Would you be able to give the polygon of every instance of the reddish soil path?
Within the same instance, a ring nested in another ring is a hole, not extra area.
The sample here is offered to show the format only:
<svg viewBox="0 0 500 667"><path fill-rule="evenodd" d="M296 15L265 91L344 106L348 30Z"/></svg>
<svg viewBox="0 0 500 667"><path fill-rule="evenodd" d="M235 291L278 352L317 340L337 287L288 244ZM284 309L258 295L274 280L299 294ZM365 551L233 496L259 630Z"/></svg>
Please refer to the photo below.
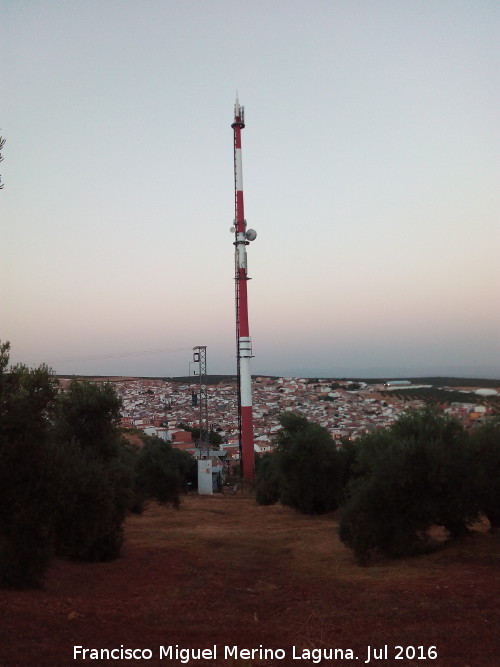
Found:
<svg viewBox="0 0 500 667"><path fill-rule="evenodd" d="M258 507L252 499L237 496L205 498L194 495L184 498L180 510L152 506L141 516L131 516L126 525L126 542L122 558L109 564L54 562L42 591L14 592L0 591L0 667L64 667L72 665L196 665L247 666L372 665L437 665L441 667L497 667L500 663L500 538L479 530L474 536L428 556L393 562L384 561L361 569L337 537L335 516L305 517L283 507ZM144 659L90 659L91 654L74 659L74 646L97 649L118 649L146 649ZM206 658L182 662L183 655L160 658L160 647L206 649ZM263 658L232 654L234 645L241 649L281 649L286 655ZM317 656L312 649L343 649L345 660ZM387 659L374 660L387 645ZM394 660L398 651L404 659Z"/></svg>

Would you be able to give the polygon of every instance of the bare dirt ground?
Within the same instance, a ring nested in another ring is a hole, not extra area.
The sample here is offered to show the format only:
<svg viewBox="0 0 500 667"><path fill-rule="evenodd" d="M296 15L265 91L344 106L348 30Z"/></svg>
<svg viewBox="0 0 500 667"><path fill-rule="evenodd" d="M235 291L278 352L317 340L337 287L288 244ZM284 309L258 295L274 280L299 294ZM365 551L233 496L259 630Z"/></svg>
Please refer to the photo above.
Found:
<svg viewBox="0 0 500 667"><path fill-rule="evenodd" d="M280 506L258 507L253 499L240 496L206 497L186 496L179 510L152 505L142 516L130 516L126 526L126 541L122 558L110 563L95 564L54 561L43 590L23 592L0 591L0 667L54 667L74 665L210 665L233 666L380 665L437 665L441 667L497 667L500 663L500 537L488 534L481 525L473 536L427 556L393 562L381 561L363 569L355 564L352 554L337 538L335 515L307 518ZM97 649L139 649L144 659L90 659L91 655L74 657L74 646ZM160 657L160 647L206 649L205 658L182 661L186 656ZM232 653L234 645L241 649L282 649L273 659ZM313 653L313 649L342 649L332 659Z"/></svg>

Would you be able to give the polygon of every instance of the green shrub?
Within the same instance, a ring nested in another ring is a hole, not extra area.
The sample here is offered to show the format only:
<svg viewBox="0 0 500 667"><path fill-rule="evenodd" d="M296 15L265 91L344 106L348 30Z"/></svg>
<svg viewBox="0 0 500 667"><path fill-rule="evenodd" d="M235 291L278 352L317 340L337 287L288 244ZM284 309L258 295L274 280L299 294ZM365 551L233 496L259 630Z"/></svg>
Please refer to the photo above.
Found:
<svg viewBox="0 0 500 667"><path fill-rule="evenodd" d="M123 540L123 522L134 501L133 471L117 458L112 460L100 460L86 452L74 443L61 443L58 451L61 475L59 482L59 490L61 498L56 516L55 540L57 553L68 558L92 561L104 561L111 560L119 556Z"/></svg>
<svg viewBox="0 0 500 667"><path fill-rule="evenodd" d="M340 537L354 552L359 562L366 563L372 554L379 553L391 557L412 555L427 548L428 530L434 523L445 526L453 538L467 533L467 524L477 516L477 507L472 480L472 460L469 439L459 423L430 409L419 412L413 411L403 416L390 428L364 436L356 442L357 455L352 478L347 487L345 500L340 515Z"/></svg>
<svg viewBox="0 0 500 667"><path fill-rule="evenodd" d="M280 474L280 499L282 503L305 514L320 514L335 510L338 506L339 489L340 462L334 441L327 430L317 424L311 423L293 435L286 447L282 446L278 454Z"/></svg>
<svg viewBox="0 0 500 667"><path fill-rule="evenodd" d="M426 530L433 520L425 505L425 495L427 487L426 464L421 452L414 452L411 442L396 439L388 430L366 436L358 441L358 458L353 477L347 486L346 500L341 510L339 534L342 541L354 551L358 562L365 564L372 554L377 552L390 557L399 557L419 552L426 540Z"/></svg>
<svg viewBox="0 0 500 667"><path fill-rule="evenodd" d="M9 343L0 344L0 488L1 492L0 513L0 587L19 589L37 587L41 585L53 551L54 483L54 466L49 449L49 434L56 391L54 382L49 369L45 365L33 370L19 364L8 370L9 352Z"/></svg>
<svg viewBox="0 0 500 667"><path fill-rule="evenodd" d="M276 437L274 454L264 458L257 471L256 500L261 504L271 504L278 501L304 514L320 514L337 509L342 492L342 480L347 474L347 459L340 454L330 433L324 428L308 420L304 415L288 412L282 414L279 419L282 427Z"/></svg>
<svg viewBox="0 0 500 667"><path fill-rule="evenodd" d="M488 518L492 532L500 530L500 421L490 421L471 432L471 443L474 463L472 468L475 474L474 479L474 492L478 507Z"/></svg>
<svg viewBox="0 0 500 667"><path fill-rule="evenodd" d="M124 446L118 426L120 419L120 402L112 386L72 381L68 391L59 398L54 431L62 475L59 481L61 500L57 514L56 544L58 553L77 559L96 561L110 560L119 556L123 540L123 521L135 501L133 461Z"/></svg>
<svg viewBox="0 0 500 667"><path fill-rule="evenodd" d="M171 445L156 437L146 437L144 439L145 444L139 454L136 464L136 481L138 492L143 499L153 499L162 504L172 503L177 508L180 503L180 493L185 479L184 475L188 464L184 457L180 456L180 452L173 449ZM193 460L195 466L197 461Z"/></svg>
<svg viewBox="0 0 500 667"><path fill-rule="evenodd" d="M255 492L256 502L261 505L268 505L275 504L280 498L279 470L278 465L278 455L271 453L263 456L256 467L256 479Z"/></svg>

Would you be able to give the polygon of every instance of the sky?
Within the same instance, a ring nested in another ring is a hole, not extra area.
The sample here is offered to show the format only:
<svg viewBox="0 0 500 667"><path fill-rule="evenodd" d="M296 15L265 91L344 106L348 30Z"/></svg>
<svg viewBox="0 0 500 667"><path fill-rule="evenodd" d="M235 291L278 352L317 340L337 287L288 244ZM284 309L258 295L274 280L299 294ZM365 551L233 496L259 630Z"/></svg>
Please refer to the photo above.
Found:
<svg viewBox="0 0 500 667"><path fill-rule="evenodd" d="M245 113L242 147L245 217L259 237L248 246L249 310L253 374L341 377L456 376L500 378L500 277L499 4L494 0L233 0L0 0L0 129L6 139L0 171L4 188L0 193L0 340L11 342L11 362L36 366L45 362L59 374L172 376L188 374L194 346L206 345L208 373L235 373L234 240L233 112L236 90Z"/></svg>

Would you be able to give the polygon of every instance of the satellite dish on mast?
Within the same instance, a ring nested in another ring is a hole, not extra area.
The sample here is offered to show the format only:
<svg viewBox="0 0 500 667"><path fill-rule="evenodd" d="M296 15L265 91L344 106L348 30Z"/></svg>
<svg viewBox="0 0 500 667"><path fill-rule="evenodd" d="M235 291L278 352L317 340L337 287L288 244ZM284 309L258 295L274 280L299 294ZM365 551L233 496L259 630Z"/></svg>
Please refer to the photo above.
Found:
<svg viewBox="0 0 500 667"><path fill-rule="evenodd" d="M248 229L245 234L248 241L254 241L257 237L257 233L256 231L252 229Z"/></svg>

